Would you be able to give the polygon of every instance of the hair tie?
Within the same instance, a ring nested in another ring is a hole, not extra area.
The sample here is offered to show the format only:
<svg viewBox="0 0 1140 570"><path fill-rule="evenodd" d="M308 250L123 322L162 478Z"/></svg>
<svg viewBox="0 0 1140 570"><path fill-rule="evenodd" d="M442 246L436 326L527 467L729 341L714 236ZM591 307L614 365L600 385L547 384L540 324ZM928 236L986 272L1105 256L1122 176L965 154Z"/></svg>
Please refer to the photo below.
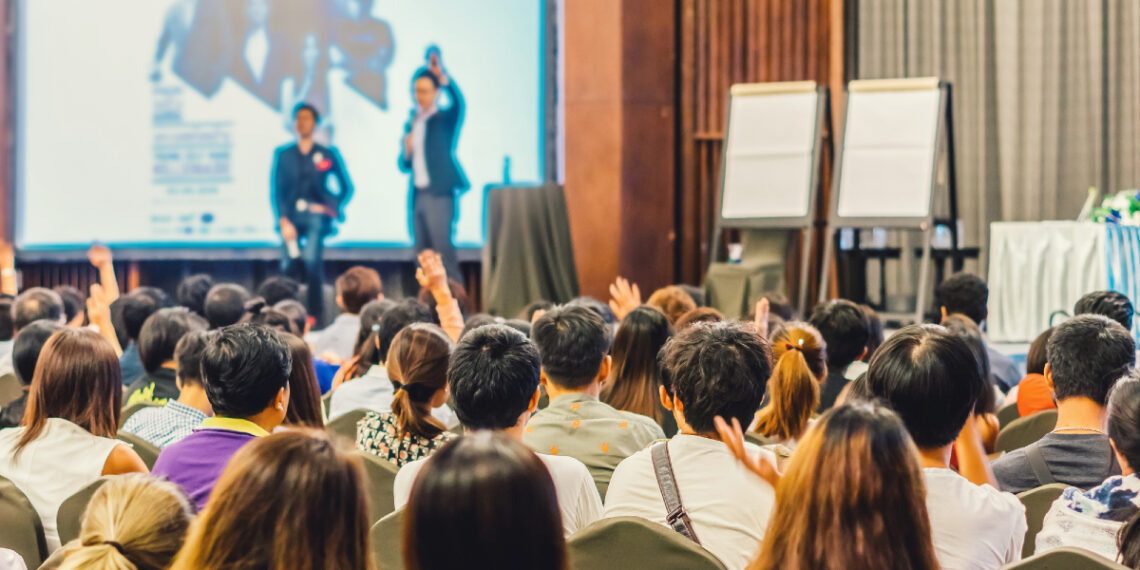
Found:
<svg viewBox="0 0 1140 570"><path fill-rule="evenodd" d="M790 343L785 343L786 350L794 350L798 351L802 353L804 351L803 350L802 346L798 346L794 345ZM802 338L800 341L801 345L802 345Z"/></svg>
<svg viewBox="0 0 1140 570"><path fill-rule="evenodd" d="M109 540L104 540L101 544L110 546L116 549L121 555L125 556L125 550L123 546L119 543L115 541Z"/></svg>
<svg viewBox="0 0 1140 570"><path fill-rule="evenodd" d="M380 325L381 324L377 323L371 326L371 331L374 332L378 333L380 330Z"/></svg>

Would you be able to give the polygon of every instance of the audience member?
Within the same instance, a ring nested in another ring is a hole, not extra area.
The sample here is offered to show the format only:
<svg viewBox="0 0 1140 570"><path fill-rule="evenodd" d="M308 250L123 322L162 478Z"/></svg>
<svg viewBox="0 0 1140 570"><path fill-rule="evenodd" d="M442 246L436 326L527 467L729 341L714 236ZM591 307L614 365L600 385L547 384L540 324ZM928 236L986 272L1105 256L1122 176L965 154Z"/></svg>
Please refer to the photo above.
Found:
<svg viewBox="0 0 1140 570"><path fill-rule="evenodd" d="M68 285L60 285L53 288L53 291L59 295L63 304L64 314L64 321L67 326L74 328L85 326L86 322L86 297L75 287Z"/></svg>
<svg viewBox="0 0 1140 570"><path fill-rule="evenodd" d="M361 451L375 455L398 466L427 456L456 436L448 431L446 424L433 416L432 410L443 407L448 398L447 379L448 363L454 344L442 329L431 323L414 323L400 330L393 340L386 359L386 369L394 390L390 412L369 411L358 423L356 445Z"/></svg>
<svg viewBox="0 0 1140 570"><path fill-rule="evenodd" d="M296 326L294 320L286 314L275 309L266 303L262 297L254 297L245 303L246 313L239 322L246 322L267 327L284 333L296 336L302 333Z"/></svg>
<svg viewBox="0 0 1140 570"><path fill-rule="evenodd" d="M256 291L256 296L261 297L269 307L273 307L282 302L288 300L299 301L300 297L301 284L297 281L291 278L284 276L272 276L263 281Z"/></svg>
<svg viewBox="0 0 1140 570"><path fill-rule="evenodd" d="M1081 315L1057 326L1048 342L1048 361L1044 375L1057 400L1058 415L1055 429L1033 444L1006 454L993 462L994 473L1003 490L1017 493L1043 485L1056 482L1087 489L1099 484L1109 477L1120 473L1108 437L1103 430L1104 409L1108 394L1117 380L1127 375L1135 362L1135 345L1130 333L1118 323L1100 315Z"/></svg>
<svg viewBox="0 0 1140 570"><path fill-rule="evenodd" d="M205 419L197 431L162 450L152 472L179 484L200 509L204 506L228 461L243 446L255 438L267 435L285 419L289 398L289 377L291 369L291 357L287 346L278 332L255 325L244 324L224 328L211 335L203 352L201 368L208 399L215 416Z"/></svg>
<svg viewBox="0 0 1140 570"><path fill-rule="evenodd" d="M447 278L446 283L450 292L457 304L461 315L467 315L473 312L470 299L465 287L458 280ZM417 298L420 302L425 304L435 315L436 311L436 300L430 288L422 286L418 292ZM436 317L436 324L441 324Z"/></svg>
<svg viewBox="0 0 1140 570"><path fill-rule="evenodd" d="M943 569L995 568L1020 560L1027 525L1024 506L1014 495L1001 492L991 486L993 479L973 416L980 396L989 386L982 377L976 356L964 339L934 324L907 327L893 334L877 351L866 374L853 385L852 396L861 399L880 400L898 414L918 449L925 486L925 497L935 552ZM960 474L950 469L951 450L956 451Z"/></svg>
<svg viewBox="0 0 1140 570"><path fill-rule="evenodd" d="M502 325L488 325L462 338L453 354L447 373L449 387L460 421L469 434L485 430L497 431L517 440L522 441L523 429L537 406L540 371L540 358L533 343L516 331ZM545 466L554 484L565 534L570 535L601 517L602 505L592 478L584 465L574 458L539 453L538 457ZM406 463L396 476L394 484L394 498L397 509L406 503L419 473L431 457Z"/></svg>
<svg viewBox="0 0 1140 570"><path fill-rule="evenodd" d="M309 333L310 326L309 317L307 310L301 302L291 299L285 299L271 306L272 308L288 317L293 323L292 328L299 332L295 333L303 338Z"/></svg>
<svg viewBox="0 0 1140 570"><path fill-rule="evenodd" d="M869 362L877 349L884 341L883 323L877 312L868 305L860 304L860 308L864 314L868 328L868 339L864 355L850 364L845 372L845 378L849 381L856 380L866 372Z"/></svg>
<svg viewBox="0 0 1140 570"><path fill-rule="evenodd" d="M186 542L173 563L173 570L189 570L231 568L266 568L304 570L340 569L363 570L370 568L368 541L369 524L365 477L359 459L348 450L340 449L324 430L295 429L258 439L235 454L218 482L216 491L191 527Z"/></svg>
<svg viewBox="0 0 1140 570"><path fill-rule="evenodd" d="M206 297L204 304L204 311L210 329L215 330L238 323L245 314L245 304L250 298L248 291L242 286L232 283L222 283L212 287Z"/></svg>
<svg viewBox="0 0 1140 570"><path fill-rule="evenodd" d="M26 495L40 517L49 552L61 547L55 517L62 502L101 476L146 471L146 466L129 445L115 439L120 417L121 381L116 356L110 343L97 333L88 329L67 329L54 333L44 346L35 370L22 427L0 430L0 475L9 479Z"/></svg>
<svg viewBox="0 0 1140 570"><path fill-rule="evenodd" d="M1077 547L1093 551L1109 559L1116 560L1120 551L1117 538L1122 526L1140 512L1140 479L1133 466L1140 466L1140 382L1134 377L1120 381L1113 391L1108 408L1107 429L1113 451L1121 469L1122 476L1113 476L1086 492L1073 487L1068 487L1054 503L1045 517L1042 528L1036 539L1036 553L1062 547Z"/></svg>
<svg viewBox="0 0 1140 570"><path fill-rule="evenodd" d="M685 329L694 324L700 323L719 322L725 320L720 311L710 307L699 307L686 313L677 319L673 324L673 328L678 331Z"/></svg>
<svg viewBox="0 0 1140 570"><path fill-rule="evenodd" d="M608 377L600 395L601 400L616 409L652 418L662 429L667 437L672 437L677 431L675 419L663 406L660 399L661 374L657 356L660 350L672 335L672 330L665 315L658 309L644 305L629 312L622 320L616 333L612 349L612 363Z"/></svg>
<svg viewBox="0 0 1140 570"><path fill-rule="evenodd" d="M649 297L645 304L659 309L664 313L671 323L675 323L683 315L697 308L696 304L684 289L677 286L668 286L657 290Z"/></svg>
<svg viewBox="0 0 1140 570"><path fill-rule="evenodd" d="M693 301L698 309L703 308L708 306L705 291L703 287L686 284L678 284L677 286L683 290Z"/></svg>
<svg viewBox="0 0 1140 570"><path fill-rule="evenodd" d="M773 489L737 462L729 448L719 440L713 418L718 416L748 423L760 405L771 370L770 352L765 340L749 325L728 322L696 325L675 335L662 350L663 387L660 393L665 407L672 411L681 431L662 445L676 482L676 489L701 545L719 558L730 569L744 568L755 556L767 528L774 501ZM638 516L670 528L669 515L659 486L652 449L641 450L623 461L614 472L605 499L605 516ZM750 457L762 456L774 464L776 458L753 444L741 444Z"/></svg>
<svg viewBox="0 0 1140 570"><path fill-rule="evenodd" d="M421 303L425 294L432 300L429 310L434 316L434 322L440 326L453 341L458 341L464 329L464 314L470 311L465 290L456 282L449 282L441 256L432 250L424 250L418 254L419 267L416 273L417 280L421 286Z"/></svg>
<svg viewBox="0 0 1140 570"><path fill-rule="evenodd" d="M36 365L44 345L51 336L65 327L57 322L46 320L40 320L27 325L14 343L14 347L11 354L15 369L14 373L22 387L22 395L5 406L0 411L0 429L19 426L24 416Z"/></svg>
<svg viewBox="0 0 1140 570"><path fill-rule="evenodd" d="M175 295L178 305L185 307L194 313L204 318L206 317L205 306L207 296L216 283L209 274L194 274L183 278L177 287Z"/></svg>
<svg viewBox="0 0 1140 570"><path fill-rule="evenodd" d="M1047 346L1054 330L1050 328L1037 337L1031 345L1026 360L1027 375L1020 382L1010 393L1010 397L1017 405L1019 417L1025 417L1044 410L1057 409L1052 390L1043 374L1048 360Z"/></svg>
<svg viewBox="0 0 1140 570"><path fill-rule="evenodd" d="M552 480L542 461L515 439L495 433L481 432L461 439L446 446L426 464L413 486L406 515L403 541L404 563L408 569L429 570L523 568L537 570L561 570L567 567L564 538L559 526L559 504Z"/></svg>
<svg viewBox="0 0 1140 570"><path fill-rule="evenodd" d="M167 568L182 545L193 518L193 507L183 492L174 484L144 475L127 475L110 478L94 492L84 512L78 540L64 546L66 554L60 570L134 569L156 569Z"/></svg>
<svg viewBox="0 0 1140 570"><path fill-rule="evenodd" d="M126 388L124 401L125 405L146 402L162 405L179 397L179 390L177 380L177 362L175 358L175 349L180 339L187 333L206 330L207 325L204 320L183 307L160 309L148 318L140 331L138 341L139 353L146 375Z"/></svg>
<svg viewBox="0 0 1140 570"><path fill-rule="evenodd" d="M0 356L10 353L12 349L12 344L14 337L14 333L12 317L12 307L15 297L8 295L0 294Z"/></svg>
<svg viewBox="0 0 1140 570"><path fill-rule="evenodd" d="M820 385L827 376L826 348L819 332L809 324L792 322L778 329L772 334L771 343L775 364L767 384L767 403L756 414L751 430L766 439L777 448L773 449L780 458L788 457L800 438L806 431L812 415L818 407L820 395Z"/></svg>
<svg viewBox="0 0 1140 570"><path fill-rule="evenodd" d="M520 311L520 313L515 317L530 323L534 321L534 316L536 312L544 312L554 307L554 303L544 300L538 300L530 303Z"/></svg>
<svg viewBox="0 0 1140 570"><path fill-rule="evenodd" d="M963 339L974 354L980 376L985 384L977 399L974 414L986 453L993 453L1000 425L996 415L997 409L997 399L1000 395L993 382L988 355L983 336L977 324L968 317L960 314L952 314L943 319L941 325L950 333Z"/></svg>
<svg viewBox="0 0 1140 570"><path fill-rule="evenodd" d="M584 307L590 310L602 318L607 325L611 325L616 323L620 319L609 305L589 296L580 296L568 302L565 306L575 306Z"/></svg>
<svg viewBox="0 0 1140 570"><path fill-rule="evenodd" d="M792 304L784 293L779 291L770 291L762 294L761 298L769 300L769 314L778 316L784 322L796 322L799 318L796 309ZM754 312L748 315L748 319L755 319ZM755 304L751 307L755 310Z"/></svg>
<svg viewBox="0 0 1140 570"><path fill-rule="evenodd" d="M186 332L178 342L174 351L174 359L176 366L177 399L169 399L163 407L148 407L138 410L123 423L122 431L135 434L161 449L182 440L191 434L212 412L201 372L202 356L211 333L201 330Z"/></svg>
<svg viewBox="0 0 1140 570"><path fill-rule="evenodd" d="M776 485L776 504L758 558L749 568L758 569L791 568L840 568L938 570L940 566L932 546L931 526L924 501L924 486L915 448L897 416L888 409L874 404L859 402L828 410L806 434L787 471Z"/></svg>
<svg viewBox="0 0 1140 570"><path fill-rule="evenodd" d="M117 301L117 311L121 316L124 333L121 337L126 339L119 361L123 376L124 386L129 386L141 379L147 374L139 353L139 338L143 326L149 317L158 310L158 306L152 297L140 294L131 293L120 297Z"/></svg>
<svg viewBox="0 0 1140 570"><path fill-rule="evenodd" d="M143 295L152 299L155 303L158 309L170 307L173 305L168 294L160 288L151 286L140 286L132 290L133 294Z"/></svg>
<svg viewBox="0 0 1140 570"><path fill-rule="evenodd" d="M1095 314L1104 316L1119 323L1127 330L1131 330L1134 313L1134 308L1127 296L1115 291L1096 291L1085 295L1074 305L1074 316L1085 314Z"/></svg>
<svg viewBox="0 0 1140 570"><path fill-rule="evenodd" d="M292 364L289 380L289 403L283 425L291 427L301 427L324 428L324 422L321 407L319 388L313 364L313 358L308 345L299 337L292 334L282 334L290 352Z"/></svg>
<svg viewBox="0 0 1140 570"><path fill-rule="evenodd" d="M946 279L936 288L936 300L941 308L942 318L955 314L961 314L967 316L983 329L988 315L988 286L980 277L967 273L958 273ZM1012 388L1021 377L1020 369L1009 357L987 344L986 348L995 385L1005 392Z"/></svg>
<svg viewBox="0 0 1140 570"><path fill-rule="evenodd" d="M19 332L28 325L39 320L47 320L65 325L63 303L59 295L50 289L36 287L27 290L20 294L13 302L11 310L14 338L18 338ZM0 376L14 373L14 367L11 350L6 355L0 356Z"/></svg>
<svg viewBox="0 0 1140 570"><path fill-rule="evenodd" d="M855 304L846 300L839 299L826 302L815 307L809 323L821 333L826 348L828 372L820 393L819 411L825 410L835 405L836 400L847 385L846 369L866 354L868 341L870 334L863 311Z"/></svg>
<svg viewBox="0 0 1140 570"><path fill-rule="evenodd" d="M371 301L383 298L382 283L379 275L375 270L361 266L353 266L338 277L335 282L336 294L336 302L342 313L325 329L311 333L313 352L320 358L328 360L330 355L344 361L353 357L353 342L360 327L360 313L363 307Z"/></svg>
<svg viewBox="0 0 1140 570"><path fill-rule="evenodd" d="M1136 569L1140 569L1140 512L1138 512L1122 527L1117 538L1117 545L1120 552L1120 562L1128 568Z"/></svg>
<svg viewBox="0 0 1140 570"><path fill-rule="evenodd" d="M535 413L528 422L523 441L538 452L569 456L582 461L590 470L600 495L604 497L613 471L622 460L664 436L662 428L650 417L615 409L599 400L602 388L610 374L612 360L608 354L611 342L609 331L602 319L589 309L579 306L565 306L549 310L532 325L532 338L541 356L541 382L549 397L549 406Z"/></svg>

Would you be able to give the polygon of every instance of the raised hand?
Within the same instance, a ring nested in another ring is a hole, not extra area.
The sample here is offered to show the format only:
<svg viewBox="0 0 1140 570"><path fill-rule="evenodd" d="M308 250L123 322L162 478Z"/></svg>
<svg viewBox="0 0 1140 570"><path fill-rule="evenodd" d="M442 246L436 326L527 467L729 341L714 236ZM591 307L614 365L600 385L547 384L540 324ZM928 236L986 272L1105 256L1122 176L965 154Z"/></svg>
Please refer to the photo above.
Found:
<svg viewBox="0 0 1140 570"><path fill-rule="evenodd" d="M103 268L111 264L113 259L111 251L107 246L95 243L91 246L87 253L89 261L95 268Z"/></svg>
<svg viewBox="0 0 1140 570"><path fill-rule="evenodd" d="M640 291L637 285L619 276L609 288L611 299L608 304L615 314L616 318L620 320L631 311L642 304Z"/></svg>
<svg viewBox="0 0 1140 570"><path fill-rule="evenodd" d="M755 306L755 312L754 323L757 330L762 337L767 339L769 335L769 326L770 304L769 300L765 297L760 299Z"/></svg>
<svg viewBox="0 0 1140 570"><path fill-rule="evenodd" d="M738 420L733 417L731 428L721 416L715 416L714 421L718 433L736 459L752 472L775 488L778 484L782 476L774 464L766 457L762 455L753 455L748 453L744 445L743 431Z"/></svg>
<svg viewBox="0 0 1140 570"><path fill-rule="evenodd" d="M432 250L428 249L418 253L418 259L420 266L417 270L416 275L417 280L421 286L433 292L444 288L448 288L448 278L440 255Z"/></svg>

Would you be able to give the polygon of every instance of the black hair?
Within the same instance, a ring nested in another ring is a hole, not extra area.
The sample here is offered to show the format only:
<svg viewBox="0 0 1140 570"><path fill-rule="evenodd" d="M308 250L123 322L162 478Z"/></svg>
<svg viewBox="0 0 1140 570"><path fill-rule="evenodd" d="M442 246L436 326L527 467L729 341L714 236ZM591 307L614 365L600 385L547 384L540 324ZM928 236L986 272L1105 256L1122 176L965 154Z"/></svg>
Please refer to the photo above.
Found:
<svg viewBox="0 0 1140 570"><path fill-rule="evenodd" d="M433 72L425 68L421 68L415 75L413 79L413 84L423 78L429 78L435 89L439 89L441 85L438 77Z"/></svg>
<svg viewBox="0 0 1140 570"><path fill-rule="evenodd" d="M552 309L534 322L531 328L531 338L537 347L542 359L542 368L549 381L571 389L584 387L595 379L610 348L611 341L610 332L602 318L587 307L575 305L568 305Z"/></svg>
<svg viewBox="0 0 1140 570"><path fill-rule="evenodd" d="M186 333L178 342L175 348L174 357L177 364L177 378L184 385L188 383L204 386L201 367L203 354L208 343L210 336L215 333L203 330L195 330Z"/></svg>
<svg viewBox="0 0 1140 570"><path fill-rule="evenodd" d="M121 312L126 336L129 341L138 341L142 327L148 318L160 308L153 298L147 295L133 293L120 297Z"/></svg>
<svg viewBox="0 0 1140 570"><path fill-rule="evenodd" d="M222 283L211 288L206 298L204 305L205 315L211 329L215 329L238 323L245 313L245 304L250 296L247 290L239 285L231 283Z"/></svg>
<svg viewBox="0 0 1140 570"><path fill-rule="evenodd" d="M525 412L539 385L540 371L539 352L533 343L519 332L504 325L490 324L472 331L461 339L451 356L447 376L456 415L466 429L506 429L516 425L521 414Z"/></svg>
<svg viewBox="0 0 1140 570"><path fill-rule="evenodd" d="M869 361L884 340L884 333L882 320L876 311L868 305L860 305L860 308L863 312L867 322L869 336L866 346L866 353L865 360Z"/></svg>
<svg viewBox="0 0 1140 570"><path fill-rule="evenodd" d="M533 316L535 312L548 310L554 307L554 303L546 300L538 300L528 304L521 310L517 316L518 319L522 319L529 323L533 321Z"/></svg>
<svg viewBox="0 0 1140 570"><path fill-rule="evenodd" d="M309 111L312 115L315 123L320 123L320 113L312 103L302 101L293 107L292 116L294 120L295 120L301 111Z"/></svg>
<svg viewBox="0 0 1140 570"><path fill-rule="evenodd" d="M1103 315L1119 323L1127 330L1131 330L1134 312L1134 308L1128 297L1115 291L1106 290L1089 293L1080 298L1074 306L1074 315L1091 314Z"/></svg>
<svg viewBox="0 0 1140 570"><path fill-rule="evenodd" d="M1050 328L1040 334L1033 342L1030 346L1027 356L1026 363L1026 368L1027 374L1039 374L1043 375L1045 366L1048 362L1048 343L1053 333L1054 329Z"/></svg>
<svg viewBox="0 0 1140 570"><path fill-rule="evenodd" d="M618 321L614 312L607 304L589 296L581 296L570 301L564 306L577 306L586 307L601 317L606 324L612 324Z"/></svg>
<svg viewBox="0 0 1140 570"><path fill-rule="evenodd" d="M939 448L953 442L976 407L980 394L986 387L974 354L965 340L936 325L912 325L899 330L884 342L871 360L867 372L852 384L852 396L864 400L880 400L899 415L917 446L929 449Z"/></svg>
<svg viewBox="0 0 1140 570"><path fill-rule="evenodd" d="M768 344L749 323L727 322L696 323L680 332L666 343L659 355L662 382L668 392L683 403L685 421L698 433L715 432L714 417L721 416L727 420L738 419L742 425L748 425L760 406L772 368L771 350Z"/></svg>
<svg viewBox="0 0 1140 570"><path fill-rule="evenodd" d="M39 355L44 345L53 334L67 327L56 322L48 320L40 320L31 323L23 329L13 342L12 351L12 358L15 375L22 385L27 386L31 384Z"/></svg>
<svg viewBox="0 0 1140 570"><path fill-rule="evenodd" d="M240 322L248 322L269 327L284 333L298 335L302 332L296 328L293 320L287 315L267 305L265 299L261 297L254 297L245 303L246 314Z"/></svg>
<svg viewBox="0 0 1140 570"><path fill-rule="evenodd" d="M987 304L989 291L986 282L976 275L968 273L958 273L951 276L937 286L936 293L936 299L940 307L945 308L947 315L957 313L965 315L980 325L988 316Z"/></svg>
<svg viewBox="0 0 1140 570"><path fill-rule="evenodd" d="M837 299L820 304L814 308L810 322L820 333L824 340L828 357L828 365L831 370L841 372L861 355L866 348L870 333L864 313L856 304L847 300Z"/></svg>
<svg viewBox="0 0 1140 570"><path fill-rule="evenodd" d="M515 329L529 338L532 327L530 322L522 319L508 319L501 323L508 327Z"/></svg>
<svg viewBox="0 0 1140 570"><path fill-rule="evenodd" d="M154 300L158 308L164 308L172 305L169 295L164 291L156 287L148 286L140 286L131 291L132 294L148 296Z"/></svg>
<svg viewBox="0 0 1140 570"><path fill-rule="evenodd" d="M707 305L706 293L703 287L686 284L678 284L677 286L683 290L689 295L698 308L706 307Z"/></svg>
<svg viewBox="0 0 1140 570"><path fill-rule="evenodd" d="M304 305L299 301L292 299L285 299L272 306L274 310L283 314L291 320L295 329L300 335L304 332L308 317L308 312Z"/></svg>
<svg viewBox="0 0 1140 570"><path fill-rule="evenodd" d="M139 334L138 341L139 357L147 373L152 374L160 368L163 363L174 359L175 348L181 338L188 332L206 330L205 320L182 307L160 309L147 318Z"/></svg>
<svg viewBox="0 0 1140 570"><path fill-rule="evenodd" d="M978 367L979 373L985 384L978 397L975 407L975 414L997 413L997 397L994 390L994 381L992 375L988 352L980 329L977 324L967 316L960 314L948 315L941 324L950 333L961 338L966 342L974 356Z"/></svg>
<svg viewBox="0 0 1140 570"><path fill-rule="evenodd" d="M282 276L274 276L263 281L256 291L256 295L263 298L265 302L269 307L273 307L279 303L286 300L297 300L300 290L300 283L293 279Z"/></svg>
<svg viewBox="0 0 1140 570"><path fill-rule="evenodd" d="M1127 461L1130 466L1140 466L1140 383L1134 373L1128 379L1120 381L1115 387L1111 395L1108 408L1107 429L1109 438L1115 445L1116 451Z"/></svg>
<svg viewBox="0 0 1140 570"><path fill-rule="evenodd" d="M11 310L13 302L13 298L0 299L0 341L7 341L12 339L14 335L14 330Z"/></svg>
<svg viewBox="0 0 1140 570"><path fill-rule="evenodd" d="M494 324L501 324L504 322L502 318L493 316L486 313L477 313L465 319L464 327L460 335L461 339L474 330L487 325Z"/></svg>
<svg viewBox="0 0 1140 570"><path fill-rule="evenodd" d="M11 314L14 330L18 332L34 321L44 319L55 321L59 321L63 315L64 307L60 296L52 290L40 287L35 287L22 292L15 300L12 305Z"/></svg>
<svg viewBox="0 0 1140 570"><path fill-rule="evenodd" d="M413 298L405 298L398 301L390 308L383 313L379 323L378 338L379 347L377 357L380 362L386 362L392 342L398 332L410 324L418 322L432 323L431 311L426 305ZM362 351L366 350L367 342L362 345Z"/></svg>
<svg viewBox="0 0 1140 570"><path fill-rule="evenodd" d="M759 296L768 299L770 314L777 315L785 322L799 321L799 317L795 308L784 293L777 291L770 291ZM753 320L755 316L755 303L749 303L748 317Z"/></svg>
<svg viewBox="0 0 1140 570"><path fill-rule="evenodd" d="M195 274L183 278L176 290L176 297L178 304L201 316L205 317L205 300L210 290L215 284L213 278L207 274Z"/></svg>
<svg viewBox="0 0 1140 570"><path fill-rule="evenodd" d="M65 321L69 323L79 314L85 310L86 306L86 299L82 293L75 287L68 285L60 285L52 288L60 297L63 304Z"/></svg>
<svg viewBox="0 0 1140 570"><path fill-rule="evenodd" d="M287 386L291 370L291 354L280 333L268 328L251 324L242 324L225 327L212 335L203 351L201 369L206 388L207 397L216 415L221 417L248 418L260 413L270 406L279 391Z"/></svg>
<svg viewBox="0 0 1140 570"><path fill-rule="evenodd" d="M1135 343L1129 332L1117 322L1100 315L1085 314L1075 317L1057 326L1048 342L1048 357L1055 397L1059 401L1072 397L1086 397L1103 406L1113 385L1130 371L1135 362Z"/></svg>

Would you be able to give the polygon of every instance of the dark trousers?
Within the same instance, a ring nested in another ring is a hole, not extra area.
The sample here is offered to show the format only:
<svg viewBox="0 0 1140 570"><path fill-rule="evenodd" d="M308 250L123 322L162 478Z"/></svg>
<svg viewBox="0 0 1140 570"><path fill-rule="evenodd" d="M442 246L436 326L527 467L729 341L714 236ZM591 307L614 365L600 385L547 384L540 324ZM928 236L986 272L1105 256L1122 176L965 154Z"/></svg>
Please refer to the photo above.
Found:
<svg viewBox="0 0 1140 570"><path fill-rule="evenodd" d="M306 304L309 314L315 318L318 325L323 322L323 286L324 282L323 239L327 232L329 221L327 217L313 214L297 215L293 222L297 229L301 256L296 260L289 256L287 248L284 247L280 267L281 273L306 284L307 289Z"/></svg>
<svg viewBox="0 0 1140 570"><path fill-rule="evenodd" d="M432 249L440 255L449 278L459 282L463 280L452 239L456 216L456 197L450 194L438 194L421 190L412 189L412 224L415 251L418 253L426 249Z"/></svg>

